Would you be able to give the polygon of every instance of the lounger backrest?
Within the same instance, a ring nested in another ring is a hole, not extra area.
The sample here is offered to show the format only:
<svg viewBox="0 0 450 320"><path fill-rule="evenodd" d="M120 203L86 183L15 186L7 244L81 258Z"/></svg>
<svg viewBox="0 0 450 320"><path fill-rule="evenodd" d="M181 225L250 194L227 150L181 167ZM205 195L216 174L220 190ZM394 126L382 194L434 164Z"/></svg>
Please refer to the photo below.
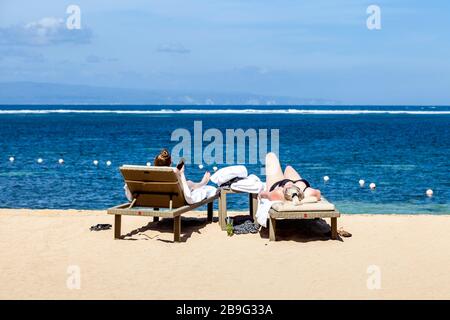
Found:
<svg viewBox="0 0 450 320"><path fill-rule="evenodd" d="M172 208L178 208L186 205L181 182L175 173L173 168L167 167L130 166L122 166L120 170L131 193L136 200L135 206L162 208L169 208L170 204L170 200L172 200Z"/></svg>

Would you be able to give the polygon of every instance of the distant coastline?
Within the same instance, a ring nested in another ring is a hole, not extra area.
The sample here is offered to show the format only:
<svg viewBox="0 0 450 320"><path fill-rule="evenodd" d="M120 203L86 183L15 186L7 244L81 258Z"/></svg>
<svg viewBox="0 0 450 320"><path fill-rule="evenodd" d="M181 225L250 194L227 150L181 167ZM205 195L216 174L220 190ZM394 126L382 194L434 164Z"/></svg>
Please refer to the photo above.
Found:
<svg viewBox="0 0 450 320"><path fill-rule="evenodd" d="M125 104L140 105L250 105L259 106L282 105L340 105L342 101L317 98L305 98L243 92L214 92L208 91L202 92L185 90L185 92L154 89L138 89L107 87L84 85L25 82L0 82L0 105L36 105L40 104L57 105L104 105L121 105Z"/></svg>
<svg viewBox="0 0 450 320"><path fill-rule="evenodd" d="M400 114L423 115L450 115L450 110L397 110L399 109L387 110L349 109L296 109L292 108L286 109L235 109L227 107L227 109L210 108L209 110L201 109L168 109L142 110L134 110L90 109L9 109L0 109L0 114L82 114L290 114L313 115L317 114L324 115L336 115L369 114Z"/></svg>

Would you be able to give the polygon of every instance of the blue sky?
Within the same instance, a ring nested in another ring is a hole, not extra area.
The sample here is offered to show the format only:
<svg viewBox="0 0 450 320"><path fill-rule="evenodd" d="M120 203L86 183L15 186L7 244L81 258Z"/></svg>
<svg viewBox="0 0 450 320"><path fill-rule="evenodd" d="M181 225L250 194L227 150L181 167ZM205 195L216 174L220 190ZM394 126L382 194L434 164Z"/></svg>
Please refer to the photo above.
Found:
<svg viewBox="0 0 450 320"><path fill-rule="evenodd" d="M0 0L0 82L29 81L177 91L233 93L238 92L336 100L351 104L450 104L450 2L406 0L374 1L350 0L333 1L199 0L131 1L91 0L81 1L41 0L36 2L16 0ZM65 29L66 9L71 3L81 7L81 30L69 30ZM381 7L381 30L368 30L366 26L367 8L371 3Z"/></svg>

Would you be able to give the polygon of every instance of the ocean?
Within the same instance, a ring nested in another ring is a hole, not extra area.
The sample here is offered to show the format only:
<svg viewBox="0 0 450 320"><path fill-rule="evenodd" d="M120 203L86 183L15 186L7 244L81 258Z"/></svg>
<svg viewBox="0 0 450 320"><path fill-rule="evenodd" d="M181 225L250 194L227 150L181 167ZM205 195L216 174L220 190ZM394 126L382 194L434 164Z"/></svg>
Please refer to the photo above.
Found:
<svg viewBox="0 0 450 320"><path fill-rule="evenodd" d="M172 134L178 129L191 134L194 142L194 122L201 123L203 135L208 129L216 129L224 136L224 153L229 143L225 138L227 130L255 130L258 134L266 132L270 142L272 130L278 130L278 153L283 166L292 165L344 213L397 214L450 214L450 107L374 106L168 106L83 105L37 106L0 106L0 208L104 209L124 202L123 181L118 168L123 164L145 164L152 161L161 148L173 149L180 141L171 141ZM212 171L214 166L220 168L234 163L210 163L198 162L186 165L188 179L199 180L206 169ZM247 210L248 199L241 195L229 196L229 209ZM262 158L259 154L256 164L247 154L244 161L249 172L261 176ZM193 146L187 159L202 158ZM426 196L426 189L433 189L433 197ZM366 182L362 188L358 183L361 178ZM376 183L376 188L371 190L368 183ZM203 151L209 142L203 141Z"/></svg>

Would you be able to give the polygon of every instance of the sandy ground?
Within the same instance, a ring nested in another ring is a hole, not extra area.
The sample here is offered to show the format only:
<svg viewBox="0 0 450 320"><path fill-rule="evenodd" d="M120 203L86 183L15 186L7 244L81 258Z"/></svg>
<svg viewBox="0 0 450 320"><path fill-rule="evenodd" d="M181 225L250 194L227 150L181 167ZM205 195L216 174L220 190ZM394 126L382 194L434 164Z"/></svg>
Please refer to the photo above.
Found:
<svg viewBox="0 0 450 320"><path fill-rule="evenodd" d="M269 242L267 230L257 234L228 236L221 231L217 223L207 224L205 214L193 213L182 221L183 243L172 243L172 222L169 218L156 223L145 217L123 217L123 234L133 231L125 240L113 240L113 230L94 232L89 231L90 226L99 223L112 223L114 218L100 211L0 210L0 299L7 299L349 299L450 299L450 216L345 215L337 221L339 226L352 233L353 237L335 241L306 230L300 222L284 221L277 224L281 241ZM81 288L73 288L76 283L78 269Z"/></svg>

